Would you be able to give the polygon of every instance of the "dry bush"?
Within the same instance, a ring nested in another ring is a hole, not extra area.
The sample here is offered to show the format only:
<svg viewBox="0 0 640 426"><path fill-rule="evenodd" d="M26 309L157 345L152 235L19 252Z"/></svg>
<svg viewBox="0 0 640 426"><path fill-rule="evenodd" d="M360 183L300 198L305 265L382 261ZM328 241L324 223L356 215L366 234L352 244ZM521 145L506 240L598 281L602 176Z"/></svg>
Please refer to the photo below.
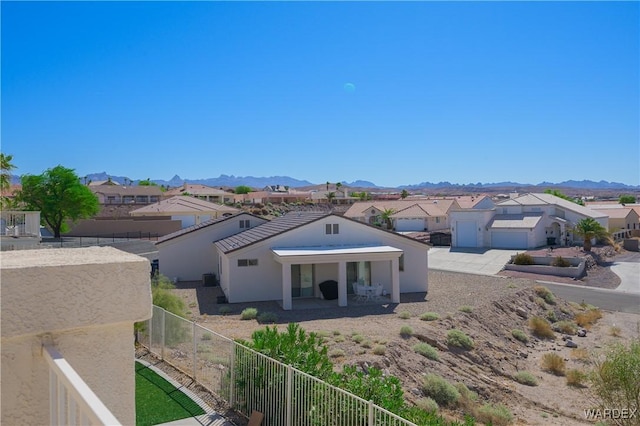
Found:
<svg viewBox="0 0 640 426"><path fill-rule="evenodd" d="M553 374L557 376L561 376L565 375L565 362L563 358L557 354L553 353L545 353L542 358L542 369Z"/></svg>
<svg viewBox="0 0 640 426"><path fill-rule="evenodd" d="M587 379L587 374L580 370L576 369L571 369L566 372L566 382L568 386L577 387L585 387L585 382Z"/></svg>
<svg viewBox="0 0 640 426"><path fill-rule="evenodd" d="M530 372L526 371L519 371L514 378L519 383L530 386L536 386L538 385L537 380Z"/></svg>
<svg viewBox="0 0 640 426"><path fill-rule="evenodd" d="M554 324L554 328L555 328L562 333L567 334L574 335L578 332L578 328L574 322L570 321L564 320L558 322Z"/></svg>
<svg viewBox="0 0 640 426"><path fill-rule="evenodd" d="M620 327L614 325L610 327L609 332L611 336L615 337L619 337L622 335L622 331Z"/></svg>
<svg viewBox="0 0 640 426"><path fill-rule="evenodd" d="M588 328L592 325L596 323L603 315L601 309L589 309L583 312L576 314L575 319L576 324L581 327Z"/></svg>
<svg viewBox="0 0 640 426"><path fill-rule="evenodd" d="M537 285L539 286L534 286L534 290L537 296L540 297L544 299L546 303L553 305L556 303L555 298L553 294L547 287L541 286Z"/></svg>
<svg viewBox="0 0 640 426"><path fill-rule="evenodd" d="M586 348L574 348L576 349L572 349L571 354L572 359L584 363L589 363L590 359L590 355Z"/></svg>
<svg viewBox="0 0 640 426"><path fill-rule="evenodd" d="M529 326L532 333L536 336L540 338L549 339L554 339L555 335L550 323L546 319L539 317L532 317L529 321Z"/></svg>

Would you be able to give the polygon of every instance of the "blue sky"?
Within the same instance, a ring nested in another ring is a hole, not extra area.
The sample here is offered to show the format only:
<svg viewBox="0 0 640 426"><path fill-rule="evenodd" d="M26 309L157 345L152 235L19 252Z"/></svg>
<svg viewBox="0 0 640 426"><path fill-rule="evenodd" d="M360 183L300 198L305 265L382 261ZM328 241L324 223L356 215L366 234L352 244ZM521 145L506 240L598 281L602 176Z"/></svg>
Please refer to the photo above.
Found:
<svg viewBox="0 0 640 426"><path fill-rule="evenodd" d="M170 179L175 173L188 180L225 175L241 176L288 176L317 183L362 179L386 186L445 181L456 183L515 181L522 183L591 179L640 185L640 14L637 2L31 2L2 2L1 152L13 155L17 174L38 174L59 164L75 169L79 176L99 172L136 179Z"/></svg>

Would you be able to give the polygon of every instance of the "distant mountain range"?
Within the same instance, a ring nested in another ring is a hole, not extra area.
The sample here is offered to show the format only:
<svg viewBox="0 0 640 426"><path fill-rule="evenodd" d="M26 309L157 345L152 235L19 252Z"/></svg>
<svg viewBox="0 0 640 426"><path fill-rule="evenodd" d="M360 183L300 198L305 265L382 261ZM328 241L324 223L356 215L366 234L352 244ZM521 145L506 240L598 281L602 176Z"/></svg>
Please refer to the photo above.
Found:
<svg viewBox="0 0 640 426"><path fill-rule="evenodd" d="M355 188L398 189L416 190L425 189L452 188L474 190L478 189L513 188L548 188L552 187L561 188L592 189L619 189L640 190L640 185L636 186L615 182L610 182L602 180L598 182L587 180L578 181L572 180L557 183L547 182L542 182L538 184L526 184L508 181L493 183L484 183L454 184L446 181L437 183L425 182L392 188L379 186L369 181L358 180L351 182L340 182L344 185ZM185 183L200 184L215 187L235 187L243 185L258 189L271 185L280 185L295 188L317 186L325 183L315 183L286 176L277 176L263 177L222 175L216 178L198 179L184 179L177 175L169 180L151 179L154 183L171 187L178 187ZM139 180L132 180L126 177L109 175L105 172L91 174L86 176L87 181L101 181L110 179L121 184L137 184Z"/></svg>

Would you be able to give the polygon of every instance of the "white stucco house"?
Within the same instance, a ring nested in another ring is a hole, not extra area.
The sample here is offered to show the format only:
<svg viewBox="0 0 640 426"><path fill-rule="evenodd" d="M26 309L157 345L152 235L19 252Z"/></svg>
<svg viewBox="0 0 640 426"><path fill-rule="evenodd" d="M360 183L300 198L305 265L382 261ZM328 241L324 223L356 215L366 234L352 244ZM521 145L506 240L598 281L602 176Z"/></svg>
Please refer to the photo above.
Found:
<svg viewBox="0 0 640 426"><path fill-rule="evenodd" d="M562 246L580 243L582 240L570 231L581 219L592 218L602 225L605 229L609 228L608 215L546 193L530 193L503 201L490 208L454 209L450 211L452 238L452 247L465 248L529 249L549 245L558 245Z"/></svg>
<svg viewBox="0 0 640 426"><path fill-rule="evenodd" d="M293 212L216 242L218 275L222 290L230 303L261 301L281 301L284 310L291 310L293 300L297 298L323 298L320 283L328 281L337 281L337 293L336 306L348 306L354 282L363 282L367 284L381 284L393 303L399 303L401 292L428 292L428 244L335 214Z"/></svg>
<svg viewBox="0 0 640 426"><path fill-rule="evenodd" d="M162 237L156 243L158 254L159 272L172 279L183 281L196 281L202 279L203 274L216 273L218 268L218 258L214 242L244 231L267 222L266 219L245 212L241 212L232 215L210 220L197 225L193 225Z"/></svg>

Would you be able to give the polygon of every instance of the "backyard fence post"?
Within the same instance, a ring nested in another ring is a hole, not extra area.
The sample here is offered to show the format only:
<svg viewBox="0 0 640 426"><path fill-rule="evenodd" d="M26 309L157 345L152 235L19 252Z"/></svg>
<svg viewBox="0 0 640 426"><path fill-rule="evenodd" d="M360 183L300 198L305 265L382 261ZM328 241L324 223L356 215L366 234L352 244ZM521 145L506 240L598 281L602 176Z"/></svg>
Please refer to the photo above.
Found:
<svg viewBox="0 0 640 426"><path fill-rule="evenodd" d="M372 400L369 400L368 403L368 425L371 426L375 426L374 421L374 405Z"/></svg>
<svg viewBox="0 0 640 426"><path fill-rule="evenodd" d="M286 401L285 426L291 426L292 409L293 377L293 368L291 365L287 365L287 371L286 394Z"/></svg>
<svg viewBox="0 0 640 426"><path fill-rule="evenodd" d="M162 314L161 319L162 317L161 326L161 360L164 360L165 340L165 328L166 322L165 324L166 316L166 312L163 308L162 310Z"/></svg>
<svg viewBox="0 0 640 426"><path fill-rule="evenodd" d="M197 344L196 333L197 327L195 322L192 322L193 328L193 380L196 381L197 357Z"/></svg>
<svg viewBox="0 0 640 426"><path fill-rule="evenodd" d="M229 394L229 403L231 407L235 409L235 397L234 393L235 373L235 369L236 347L237 343L234 341L231 342L230 366Z"/></svg>
<svg viewBox="0 0 640 426"><path fill-rule="evenodd" d="M151 353L153 353L152 347L153 343L153 318L155 314L156 316L156 309L154 304L152 307L152 315L150 319L148 321L149 326L148 327L149 340L149 344L148 348Z"/></svg>

